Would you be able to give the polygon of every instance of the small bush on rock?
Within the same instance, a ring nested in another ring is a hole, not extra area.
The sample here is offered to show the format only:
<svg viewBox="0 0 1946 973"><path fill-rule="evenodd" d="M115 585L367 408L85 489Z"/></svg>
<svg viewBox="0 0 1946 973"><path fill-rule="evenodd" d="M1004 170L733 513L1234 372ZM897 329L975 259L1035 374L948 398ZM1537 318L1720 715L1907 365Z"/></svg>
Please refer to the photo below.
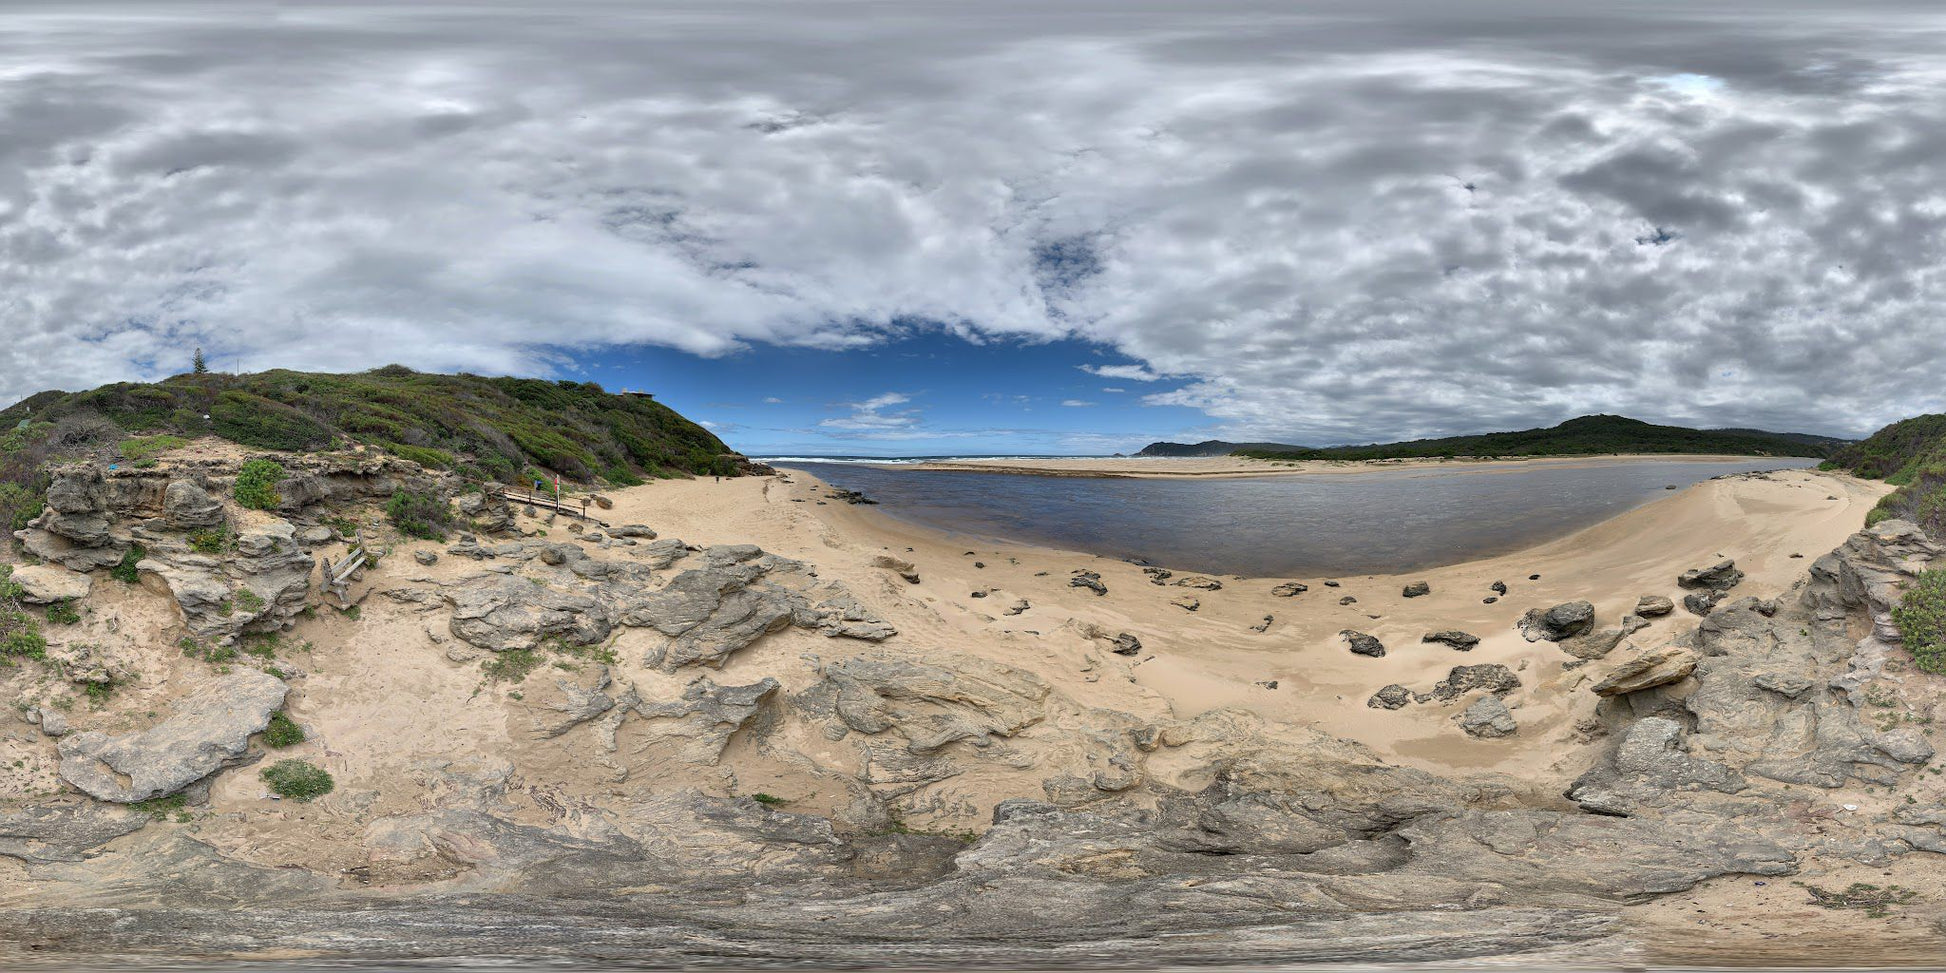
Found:
<svg viewBox="0 0 1946 973"><path fill-rule="evenodd" d="M483 672L491 682L521 682L545 661L537 651L526 649L514 649L499 653L483 664Z"/></svg>
<svg viewBox="0 0 1946 973"><path fill-rule="evenodd" d="M282 501L275 486L287 477L286 470L279 464L271 460L257 459L246 462L241 468L235 482L233 493L238 503L247 509L272 510Z"/></svg>
<svg viewBox="0 0 1946 973"><path fill-rule="evenodd" d="M387 505L387 516L401 534L424 540L444 541L453 519L451 508L445 501L429 495L407 491L399 491L392 496Z"/></svg>
<svg viewBox="0 0 1946 973"><path fill-rule="evenodd" d="M10 532L26 529L29 522L40 516L44 509L44 501L40 493L18 483L0 482L0 523L4 523Z"/></svg>
<svg viewBox="0 0 1946 973"><path fill-rule="evenodd" d="M53 624L68 625L78 624L81 620L81 616L72 599L64 599L47 605L45 613L48 621Z"/></svg>
<svg viewBox="0 0 1946 973"><path fill-rule="evenodd" d="M332 791L335 785L330 773L303 760L287 759L279 761L260 773L260 777L273 792L282 797L302 803L307 803Z"/></svg>
<svg viewBox="0 0 1946 973"><path fill-rule="evenodd" d="M1935 569L1924 572L1907 587L1900 605L1893 609L1893 618L1900 632L1903 643L1921 670L1937 674L1946 674L1946 570Z"/></svg>
<svg viewBox="0 0 1946 973"><path fill-rule="evenodd" d="M110 577L127 584L133 585L139 583L139 573L136 566L146 557L146 549L138 543L132 543L120 563L109 570Z"/></svg>
<svg viewBox="0 0 1946 973"><path fill-rule="evenodd" d="M12 580L13 566L0 564L0 664L7 664L10 659L42 660L46 658L47 643L34 619L23 610L19 600L24 593L20 585Z"/></svg>
<svg viewBox="0 0 1946 973"><path fill-rule="evenodd" d="M218 527L205 530L192 532L188 537L191 548L200 554L219 555L227 551L232 546L232 538L227 527Z"/></svg>
<svg viewBox="0 0 1946 973"><path fill-rule="evenodd" d="M281 710L272 714L269 724L263 735L264 743L271 748L284 749L302 743L306 738L304 731Z"/></svg>

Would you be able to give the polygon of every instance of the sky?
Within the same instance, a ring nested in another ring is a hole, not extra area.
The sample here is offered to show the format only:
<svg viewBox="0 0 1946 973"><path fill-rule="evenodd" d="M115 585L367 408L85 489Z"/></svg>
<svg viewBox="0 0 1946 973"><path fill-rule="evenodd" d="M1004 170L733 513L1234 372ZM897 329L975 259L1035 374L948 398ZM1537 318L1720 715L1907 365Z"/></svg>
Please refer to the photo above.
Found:
<svg viewBox="0 0 1946 973"><path fill-rule="evenodd" d="M747 452L881 455L1128 452L1153 439L1269 440L1318 445L1526 428L1599 411L1664 422L1860 435L1908 414L1945 409L1946 9L1933 2L1455 0L898 0L423 3L0 3L0 399L178 373L199 345L218 367L354 370L382 365L584 379L652 391Z"/></svg>

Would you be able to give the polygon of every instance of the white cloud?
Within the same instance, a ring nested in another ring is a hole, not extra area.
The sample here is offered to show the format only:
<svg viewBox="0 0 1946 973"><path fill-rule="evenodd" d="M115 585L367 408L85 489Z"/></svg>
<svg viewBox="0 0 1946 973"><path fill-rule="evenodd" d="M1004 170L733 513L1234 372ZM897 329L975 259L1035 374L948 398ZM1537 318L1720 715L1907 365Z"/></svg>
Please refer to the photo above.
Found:
<svg viewBox="0 0 1946 973"><path fill-rule="evenodd" d="M1141 365L1113 365L1109 366L1081 365L1081 370L1099 377L1131 381L1152 382L1161 380L1164 376Z"/></svg>
<svg viewBox="0 0 1946 973"><path fill-rule="evenodd" d="M1050 4L993 18L943 5L903 18L834 17L829 7L773 3L704 18L566 0L531 19L515 7L335 8L328 14L240 21L231 5L12 12L0 40L0 324L0 398L183 370L188 346L258 367L364 368L394 360L424 368L553 373L571 352L647 343L715 356L754 343L860 349L929 321L967 337L1084 338L1133 363L1085 369L1116 382L1183 381L1142 401L1201 410L1225 438L1351 441L1537 424L1596 410L1670 421L1860 432L1901 415L1946 407L1937 377L1946 335L1946 227L1945 52L1898 2L1848 12L1843 33L1797 4L1770 3L1761 17L1644 9L1586 21L1498 16L1498 5L1368 4L1319 20L1230 0L1085 19ZM889 403L830 418L824 428L885 435L915 430L918 414Z"/></svg>
<svg viewBox="0 0 1946 973"><path fill-rule="evenodd" d="M883 410L911 402L909 395L895 392L888 392L861 402L846 404L851 411L849 415L824 419L818 424L822 429L852 434L860 438L919 438L930 434L918 429L921 415L919 410L911 409L888 413Z"/></svg>
<svg viewBox="0 0 1946 973"><path fill-rule="evenodd" d="M1065 407L1082 408L1095 406L1098 403L1076 399L1065 399L1060 404Z"/></svg>
<svg viewBox="0 0 1946 973"><path fill-rule="evenodd" d="M785 401L781 398L772 396L773 397L766 397L762 400L763 404L772 405L781 404Z"/></svg>

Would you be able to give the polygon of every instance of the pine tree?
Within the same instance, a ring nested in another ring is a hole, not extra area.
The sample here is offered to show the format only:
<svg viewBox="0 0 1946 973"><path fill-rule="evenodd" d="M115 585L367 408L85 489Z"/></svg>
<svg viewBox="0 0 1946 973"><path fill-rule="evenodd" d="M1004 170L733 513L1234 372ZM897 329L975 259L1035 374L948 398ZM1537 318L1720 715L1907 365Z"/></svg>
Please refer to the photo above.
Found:
<svg viewBox="0 0 1946 973"><path fill-rule="evenodd" d="M192 365L193 373L199 375L203 375L208 373L208 369L204 354L201 348L197 347L194 352L192 360Z"/></svg>

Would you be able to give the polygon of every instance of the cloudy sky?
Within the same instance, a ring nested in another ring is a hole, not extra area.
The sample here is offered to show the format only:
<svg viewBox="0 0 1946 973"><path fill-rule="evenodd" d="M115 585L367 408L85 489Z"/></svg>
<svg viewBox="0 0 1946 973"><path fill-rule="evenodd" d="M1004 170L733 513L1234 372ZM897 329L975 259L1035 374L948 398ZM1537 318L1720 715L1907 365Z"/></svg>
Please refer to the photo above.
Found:
<svg viewBox="0 0 1946 973"><path fill-rule="evenodd" d="M382 364L577 377L656 390L750 452L1107 451L1163 437L1367 441L1537 425L1600 410L1662 421L1862 434L1891 419L1946 407L1946 15L1937 4L1771 0L1710 4L1555 0L1139 0L499 2L442 5L0 2L0 398L180 372L197 344L223 366L358 369Z"/></svg>

